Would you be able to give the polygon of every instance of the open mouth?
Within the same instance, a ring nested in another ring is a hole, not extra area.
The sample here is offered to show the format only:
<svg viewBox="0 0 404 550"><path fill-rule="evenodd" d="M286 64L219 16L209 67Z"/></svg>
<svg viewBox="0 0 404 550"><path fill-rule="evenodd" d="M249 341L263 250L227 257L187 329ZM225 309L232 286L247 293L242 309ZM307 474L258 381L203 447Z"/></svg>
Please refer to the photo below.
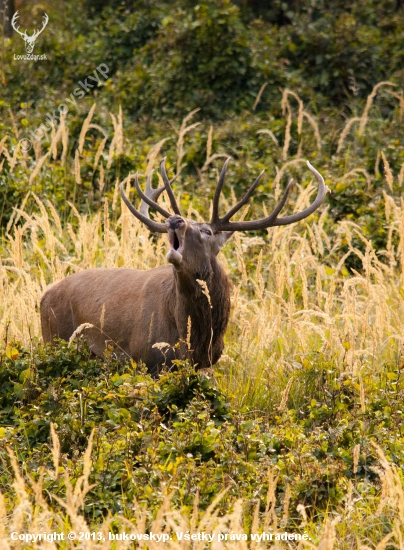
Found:
<svg viewBox="0 0 404 550"><path fill-rule="evenodd" d="M180 248L180 243L178 238L175 232L174 231L174 236L173 247L176 251L177 250Z"/></svg>
<svg viewBox="0 0 404 550"><path fill-rule="evenodd" d="M180 252L182 252L183 247L182 246L182 239L180 239L175 230L171 232L170 233L169 240L172 251L173 250Z"/></svg>

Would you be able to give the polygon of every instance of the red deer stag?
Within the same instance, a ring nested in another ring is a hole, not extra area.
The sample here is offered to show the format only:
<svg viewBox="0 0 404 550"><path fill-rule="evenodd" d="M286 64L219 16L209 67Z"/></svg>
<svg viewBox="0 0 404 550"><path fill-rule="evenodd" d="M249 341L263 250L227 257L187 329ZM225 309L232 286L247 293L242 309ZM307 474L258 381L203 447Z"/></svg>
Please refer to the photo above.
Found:
<svg viewBox="0 0 404 550"><path fill-rule="evenodd" d="M132 214L153 232L167 233L170 246L167 256L169 264L146 271L121 268L88 269L74 274L48 288L41 301L41 319L44 342L50 342L56 338L69 339L80 325L88 323L85 334L95 355L102 355L106 347L112 343L121 359L130 357L137 361L143 360L152 375L156 375L163 364L170 364L173 359L189 357L198 368L210 367L220 359L224 345L223 339L228 324L230 309L230 282L217 258L217 254L234 232L261 230L270 227L290 224L306 218L318 208L324 200L327 190L321 174L307 163L318 182L318 193L313 203L302 212L279 218L279 214L286 202L291 186L290 182L279 203L270 215L258 221L229 221L249 201L264 172L259 175L244 197L223 216L219 217L219 199L224 182L229 158L223 166L214 196L210 223L198 223L182 217L171 187L172 180L168 180L164 159L160 165L164 186L155 190L151 185L152 174L147 177L146 192L142 192L136 175L135 186L142 201L139 211L131 204L120 186L122 199ZM156 202L163 189L167 192L173 213L169 213ZM165 223L154 221L147 215L150 206L167 219ZM162 342L169 345L164 348Z"/></svg>

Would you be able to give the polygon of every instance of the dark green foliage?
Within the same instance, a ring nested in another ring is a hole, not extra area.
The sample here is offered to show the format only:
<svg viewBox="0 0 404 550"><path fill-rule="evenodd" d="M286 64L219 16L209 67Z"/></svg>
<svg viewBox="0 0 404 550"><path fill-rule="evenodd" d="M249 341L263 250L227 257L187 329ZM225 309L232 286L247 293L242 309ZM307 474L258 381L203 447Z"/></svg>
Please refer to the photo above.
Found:
<svg viewBox="0 0 404 550"><path fill-rule="evenodd" d="M326 5L319 1L317 10L309 10L305 13L296 13L292 15L293 32L291 41L283 50L283 55L288 58L292 67L298 70L307 77L316 90L336 103L343 102L348 97L357 96L366 97L377 82L391 78L394 73L402 70L404 59L404 45L401 27L402 13L395 13L394 2L388 0L383 2L375 2L371 1L351 3L349 8L342 6L338 9L327 9Z"/></svg>
<svg viewBox="0 0 404 550"><path fill-rule="evenodd" d="M136 114L146 113L155 116L179 114L183 115L196 108L201 108L205 116L214 116L219 119L225 111L239 110L248 106L242 98L251 88L251 53L249 48L247 31L240 20L238 10L226 0L219 2L208 0L188 9L174 6L162 20L159 32L135 55L131 64L119 74L116 82L112 83L112 89L119 90L125 108Z"/></svg>
<svg viewBox="0 0 404 550"><path fill-rule="evenodd" d="M273 101L279 97L279 88L292 87L319 107L331 105L344 109L347 99L367 96L378 81L390 79L402 84L404 55L403 33L404 11L401 4L393 0L374 1L336 2L331 10L324 0L309 2L240 2L204 0L200 2L184 0L152 2L148 0L115 3L88 1L82 4L75 2L66 6L63 15L57 10L49 10L53 29L52 34L47 28L38 41L37 52L47 54L46 64L16 62L13 56L24 52L23 41L15 34L2 55L2 73L3 89L7 96L14 98L14 107L23 101L35 110L30 118L55 106L102 63L109 66L109 83L87 91L90 96L98 95L111 108L110 92L137 118L142 116L153 117L181 116L195 108L201 108L204 117L223 119L231 112L239 113L252 107L257 93L264 82L268 84L260 109L268 109ZM35 23L43 14L37 9L32 15L27 8L21 11L22 21Z"/></svg>
<svg viewBox="0 0 404 550"><path fill-rule="evenodd" d="M361 494L371 494L378 486L378 477L372 470L375 460L371 441L376 441L385 448L390 460L402 464L404 428L399 405L403 397L402 365L386 366L379 375L365 374L362 380L366 391L366 415L361 411L359 379L339 375L332 364L322 364L320 356L304 360L296 375L286 408L273 417L264 413L236 412L211 380L179 362L177 371L163 374L157 382L134 365L123 366L110 360L94 359L81 341L69 347L63 341L53 349L34 346L31 352L11 343L1 354L0 377L1 434L0 459L5 463L4 444L11 445L30 471L37 471L40 466L51 468L52 463L48 445L50 422L54 423L62 444L62 467L68 467L74 480L81 473L81 463L78 457L84 451L90 431L95 429L92 481L96 483L88 498L85 512L95 518L106 515L107 511L124 512L130 509L133 498L154 508L162 501L165 488L176 487L175 502L191 508L196 491L200 492L201 505L205 507L224 487L230 487L230 495L247 499L260 497L265 501L268 467L274 467L279 475L278 492L281 497L287 483L292 484L292 501L317 509L337 504L344 494L348 480L353 478ZM51 492L62 494L62 484L45 475L45 487ZM357 470L353 473L353 447L358 444L362 447ZM0 489L4 491L11 482L6 470L0 477Z"/></svg>

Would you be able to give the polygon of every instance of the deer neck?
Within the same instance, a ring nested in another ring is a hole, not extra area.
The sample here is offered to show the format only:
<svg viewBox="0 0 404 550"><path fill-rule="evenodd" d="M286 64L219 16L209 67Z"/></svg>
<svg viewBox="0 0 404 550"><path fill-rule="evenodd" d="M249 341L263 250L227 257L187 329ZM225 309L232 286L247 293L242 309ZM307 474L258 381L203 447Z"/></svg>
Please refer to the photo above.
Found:
<svg viewBox="0 0 404 550"><path fill-rule="evenodd" d="M230 312L230 282L221 265L215 258L211 258L208 276L203 279L199 279L200 274L189 275L174 269L174 281L171 307L178 331L180 341L186 342L190 325L191 327L191 357L193 362L203 369L215 363L220 357L223 347L223 337L228 323ZM198 282L197 279L205 282L206 286ZM206 294L206 287L210 298Z"/></svg>

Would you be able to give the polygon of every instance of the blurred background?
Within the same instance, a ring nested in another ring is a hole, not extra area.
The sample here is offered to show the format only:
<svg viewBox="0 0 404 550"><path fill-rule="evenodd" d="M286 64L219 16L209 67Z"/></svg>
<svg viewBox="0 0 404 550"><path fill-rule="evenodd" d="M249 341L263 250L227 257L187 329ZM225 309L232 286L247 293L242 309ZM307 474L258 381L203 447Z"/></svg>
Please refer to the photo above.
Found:
<svg viewBox="0 0 404 550"><path fill-rule="evenodd" d="M20 112L32 117L47 104L62 97L102 62L110 67L110 81L98 93L98 99L110 109L117 103L133 118L146 117L160 118L181 116L196 108L201 108L200 116L220 120L251 108L262 85L267 83L256 111L276 113L283 88L294 88L315 113L324 108L334 108L347 117L352 110L352 102L365 98L377 82L389 79L402 86L404 82L404 16L402 0L312 0L308 1L220 0L139 0L122 2L94 0L63 2L29 2L14 0L0 0L0 19L3 23L0 69L3 101L10 102L17 116ZM44 11L50 16L48 26L38 39L33 53L47 55L46 63L15 63L13 55L24 53L23 42L10 26L10 18L18 9L21 28L29 34L41 27Z"/></svg>

